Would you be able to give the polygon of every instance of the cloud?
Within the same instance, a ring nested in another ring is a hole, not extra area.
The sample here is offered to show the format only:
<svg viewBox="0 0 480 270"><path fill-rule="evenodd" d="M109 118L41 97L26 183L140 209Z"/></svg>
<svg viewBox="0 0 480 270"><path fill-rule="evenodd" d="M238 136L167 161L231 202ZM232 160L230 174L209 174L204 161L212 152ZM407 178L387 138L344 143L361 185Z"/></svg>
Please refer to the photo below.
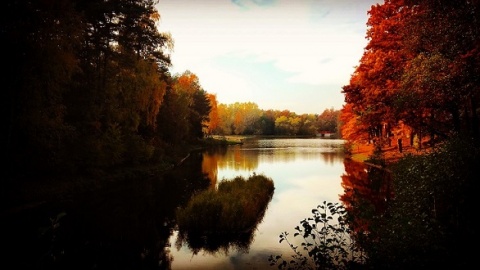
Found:
<svg viewBox="0 0 480 270"><path fill-rule="evenodd" d="M343 101L340 94L342 86L348 83L349 79L362 55L367 42L365 38L368 0L294 0L251 0L211 1L161 0L159 12L162 16L161 28L171 33L175 43L174 51L171 57L173 65L172 73L190 70L199 76L200 81L206 91L216 93L220 102L241 101L247 99L268 110L271 103L277 107L285 105L292 106L282 108L293 110L306 110L307 103L322 102L328 99L318 96L310 90L316 87L318 93L333 92L326 95L334 104L317 105L317 107L340 108ZM307 92L313 95L303 102L295 99ZM287 94L288 89L296 89L297 94L291 98ZM309 108L310 113L315 108Z"/></svg>
<svg viewBox="0 0 480 270"><path fill-rule="evenodd" d="M233 3L238 6L245 9L249 9L256 6L262 7L266 7L274 5L277 1L278 0L232 0L232 4Z"/></svg>

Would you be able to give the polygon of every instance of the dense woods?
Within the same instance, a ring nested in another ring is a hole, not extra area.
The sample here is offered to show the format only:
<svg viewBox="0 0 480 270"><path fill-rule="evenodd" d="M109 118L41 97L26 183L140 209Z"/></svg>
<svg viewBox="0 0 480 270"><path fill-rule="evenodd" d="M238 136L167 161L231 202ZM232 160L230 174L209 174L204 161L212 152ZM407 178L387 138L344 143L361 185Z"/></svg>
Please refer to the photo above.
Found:
<svg viewBox="0 0 480 270"><path fill-rule="evenodd" d="M23 168L27 171L74 171L95 167L106 167L121 164L130 164L147 160L154 155L158 115L171 80L167 71L170 61L165 51L171 44L171 38L157 31L158 13L154 7L154 1L10 1L4 5L2 19L2 37L6 58L3 80L5 99L9 101L6 113L2 114L7 125L6 156L11 168Z"/></svg>
<svg viewBox="0 0 480 270"><path fill-rule="evenodd" d="M346 192L341 197L351 218L352 235L365 253L367 269L466 268L475 264L475 257L469 243L478 236L478 230L474 226L475 199L474 190L478 187L479 141L480 86L479 82L480 50L480 1L411 0L387 0L382 4L373 5L369 11L367 36L368 44L348 84L343 87L346 103L340 113L342 135L351 145L374 143L373 153L367 160L368 165L345 160L346 173L341 180ZM385 164L385 151L396 145L402 153L402 144L417 150L405 155L393 164Z"/></svg>
<svg viewBox="0 0 480 270"><path fill-rule="evenodd" d="M93 175L114 169L149 164L171 165L185 156L187 152L211 135L246 135L313 136L332 134L353 144L374 143L378 150L385 146L407 144L419 150L425 146L444 145L438 152L418 157L408 156L392 167L393 182L387 191L393 204L387 205L381 184L376 182L378 194L364 194L364 187L373 183L363 183L356 179L358 175L372 173L365 168L347 170L343 183L346 194L341 198L349 210L374 220L356 228L354 237L365 244L371 264L382 269L398 269L422 266L466 266L475 258L468 241L478 235L472 218L479 157L480 69L480 0L387 0L371 7L367 24L368 44L348 84L339 89L345 96L345 104L341 110L326 109L319 114L299 114L286 110L261 109L253 102L226 104L219 103L216 95L203 88L197 75L187 70L180 74L170 74L170 53L174 46L174 39L157 28L161 15L155 7L157 0L128 0L106 1L84 0L13 0L3 3L0 32L4 52L1 82L5 104L1 117L5 127L4 160L9 182L20 181L22 177L38 180L43 176L59 175L62 180L69 181L68 175ZM368 161L384 167L380 151ZM374 200L382 202L381 207L373 204Z"/></svg>
<svg viewBox="0 0 480 270"><path fill-rule="evenodd" d="M336 133L338 112L331 109L325 110L324 115L297 115L293 112L262 110L254 103L217 104L216 96L203 89L197 76L189 71L173 75L168 71L171 64L169 54L173 49L174 41L168 34L160 33L157 28L161 15L155 8L156 0L87 1L67 0L46 1L8 1L2 10L1 33L5 53L2 80L4 99L8 101L2 115L6 128L6 135L4 156L12 173L24 172L65 173L82 173L96 170L171 160L188 150L188 145L196 144L206 135L217 134L314 135L320 130Z"/></svg>
<svg viewBox="0 0 480 270"><path fill-rule="evenodd" d="M369 41L349 83L343 87L346 103L342 109L341 118L343 123L342 136L352 142L377 141L380 145L390 141L404 140L404 144L413 145L415 140L433 142L450 138L455 134L462 133L479 140L479 120L480 92L478 75L480 63L479 1L397 0L388 0L381 4L372 6L369 12L366 37Z"/></svg>

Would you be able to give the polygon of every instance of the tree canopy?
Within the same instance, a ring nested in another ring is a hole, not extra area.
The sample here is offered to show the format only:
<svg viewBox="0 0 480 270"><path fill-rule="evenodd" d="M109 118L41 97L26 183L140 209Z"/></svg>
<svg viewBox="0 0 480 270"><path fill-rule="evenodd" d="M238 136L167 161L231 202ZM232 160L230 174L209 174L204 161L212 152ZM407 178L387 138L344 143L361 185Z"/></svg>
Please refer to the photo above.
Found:
<svg viewBox="0 0 480 270"><path fill-rule="evenodd" d="M388 0L383 3L372 6L369 13L367 37L368 43L357 67L351 77L349 84L342 87L346 104L342 111L345 131L353 139L365 140L364 133L368 139L394 136L393 131L403 124L408 127L409 133L406 137L421 136L429 136L432 142L437 138L448 138L457 133L467 133L479 140L478 106L480 90L477 76L472 76L479 67L479 1L459 1L455 2L423 0L416 1ZM355 117L356 125L348 124Z"/></svg>

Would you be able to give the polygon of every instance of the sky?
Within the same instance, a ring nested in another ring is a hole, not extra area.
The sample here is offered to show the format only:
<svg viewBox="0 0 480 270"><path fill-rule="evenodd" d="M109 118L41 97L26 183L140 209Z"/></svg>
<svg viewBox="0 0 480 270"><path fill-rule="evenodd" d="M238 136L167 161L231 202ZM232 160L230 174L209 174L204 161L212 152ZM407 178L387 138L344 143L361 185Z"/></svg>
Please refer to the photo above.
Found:
<svg viewBox="0 0 480 270"><path fill-rule="evenodd" d="M173 75L180 74L188 70L198 76L200 84L206 92L216 95L218 103L231 104L238 102L255 102L261 110L287 110L299 114L320 114L327 109L340 110L344 104L344 96L341 92L342 86L347 85L361 57L368 42L366 38L368 12L372 5L384 2L377 0L159 0L157 6L160 16L159 31L170 34L174 43L173 51L169 52L172 63L170 71Z"/></svg>

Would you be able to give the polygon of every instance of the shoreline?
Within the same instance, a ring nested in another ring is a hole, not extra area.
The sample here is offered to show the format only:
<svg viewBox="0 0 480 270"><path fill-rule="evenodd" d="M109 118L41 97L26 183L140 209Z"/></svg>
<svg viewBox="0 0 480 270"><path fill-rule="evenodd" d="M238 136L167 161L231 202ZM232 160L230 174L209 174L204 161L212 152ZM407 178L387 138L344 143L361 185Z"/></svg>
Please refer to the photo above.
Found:
<svg viewBox="0 0 480 270"><path fill-rule="evenodd" d="M416 149L415 147L408 145L403 146L402 151L400 153L396 144L392 144L391 146L382 147L382 154L384 159L387 166L394 164L404 157L408 155L423 155L429 153L433 147L427 146L421 149ZM373 144L354 144L351 151L351 156L352 160L360 162L364 162L370 158L374 152L374 148Z"/></svg>

